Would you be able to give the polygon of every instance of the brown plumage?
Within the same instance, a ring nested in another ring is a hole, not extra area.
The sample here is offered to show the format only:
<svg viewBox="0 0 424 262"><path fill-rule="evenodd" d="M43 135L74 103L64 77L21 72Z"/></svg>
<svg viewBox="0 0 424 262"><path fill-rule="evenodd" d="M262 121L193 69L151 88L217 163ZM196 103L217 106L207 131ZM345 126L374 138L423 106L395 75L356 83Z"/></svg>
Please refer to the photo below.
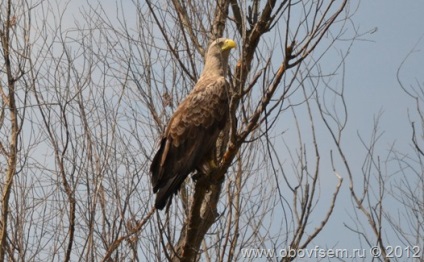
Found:
<svg viewBox="0 0 424 262"><path fill-rule="evenodd" d="M201 76L191 92L178 107L171 118L161 140L159 149L154 157L150 168L153 191L156 195L155 207L162 210L167 203L178 190L185 179L190 173L196 170L202 170L214 149L219 132L223 129L228 117L228 84L225 78L227 69L230 50L236 46L233 40L221 38L211 43L205 58L205 65Z"/></svg>

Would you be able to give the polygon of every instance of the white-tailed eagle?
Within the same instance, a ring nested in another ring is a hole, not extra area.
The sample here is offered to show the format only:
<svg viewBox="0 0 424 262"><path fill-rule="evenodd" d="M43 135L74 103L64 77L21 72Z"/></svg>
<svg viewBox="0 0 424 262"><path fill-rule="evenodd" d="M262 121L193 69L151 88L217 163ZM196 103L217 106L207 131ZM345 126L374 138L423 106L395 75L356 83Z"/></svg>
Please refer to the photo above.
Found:
<svg viewBox="0 0 424 262"><path fill-rule="evenodd" d="M229 87L226 77L230 50L236 47L236 43L232 39L219 38L211 43L206 55L204 68L196 84L190 93L180 104L171 118L162 137L158 151L154 157L150 168L153 191L156 195L155 207L162 210L167 203L178 190L185 179L190 173L196 170L202 171L214 150L219 133L224 128L228 118L229 102Z"/></svg>

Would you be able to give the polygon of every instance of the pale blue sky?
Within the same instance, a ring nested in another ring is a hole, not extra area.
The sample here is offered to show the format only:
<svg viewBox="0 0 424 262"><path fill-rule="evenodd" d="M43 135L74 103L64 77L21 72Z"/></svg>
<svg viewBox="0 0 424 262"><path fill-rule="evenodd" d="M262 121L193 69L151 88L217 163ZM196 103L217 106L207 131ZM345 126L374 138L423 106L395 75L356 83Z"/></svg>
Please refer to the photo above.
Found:
<svg viewBox="0 0 424 262"><path fill-rule="evenodd" d="M408 0L404 1L392 0L368 0L361 1L358 9L352 20L360 33L373 32L364 35L361 41L355 42L346 61L346 80L345 93L348 109L349 121L346 135L352 139L345 146L354 154L358 153L358 156L352 156L355 174L360 176L360 166L365 156L356 132L358 132L368 141L372 131L374 117L382 112L379 128L384 133L378 145L378 153L384 160L393 142L398 149L406 153L412 153L411 146L411 130L407 113L409 108L412 117L417 121L414 101L401 90L396 78L397 71L404 59L424 34L424 0ZM351 202L348 192L348 183L347 178L344 183L342 192L338 200L334 215L331 219L330 224L315 242L321 246L337 244L337 248L359 248L357 236L343 226L343 223L353 224L350 220L348 214L353 215ZM416 81L423 83L424 57L424 42L422 39L418 46L418 51L408 59L401 72L405 84L410 84ZM388 208L395 208L399 206L395 203L389 203ZM398 240L393 239L392 245L398 244Z"/></svg>
<svg viewBox="0 0 424 262"><path fill-rule="evenodd" d="M359 9L353 19L357 27L362 31L375 28L376 32L363 36L367 41L359 41L355 43L347 60L347 83L346 94L348 98L352 123L358 123L359 131L367 131L362 125L373 121L373 115L378 113L380 109L384 111L381 128L387 132L387 139L391 138L402 139L403 132L410 129L406 116L407 108L413 109L411 104L412 100L401 90L396 78L397 70L409 52L424 34L424 20L423 15L424 1L418 0L399 1L395 0L370 0L368 1L361 1ZM424 65L424 54L421 50L407 61L401 73L405 80L411 82L416 80L411 78L422 78ZM424 47L424 41L421 41L420 47Z"/></svg>
<svg viewBox="0 0 424 262"><path fill-rule="evenodd" d="M378 153L386 157L390 145L395 142L398 149L407 152L411 152L411 129L407 115L407 109L411 110L411 115L415 117L413 100L401 90L396 78L397 70L409 52L417 43L424 34L424 0L362 0L352 20L359 33L365 33L362 37L354 43L346 60L346 71L345 94L348 110L349 121L345 136L349 137L344 145L352 154L354 172L359 172L364 156L362 147L357 136L358 131L364 138L369 139L372 130L374 117L383 111L379 128L384 133L378 145ZM354 215L351 211L353 207L348 190L348 179L344 176L345 180L333 216L324 231L314 240L314 245L342 248L359 248L356 235L344 227L343 223L350 223L349 214ZM406 83L414 83L416 79L423 83L424 55L424 39L418 45L419 52L414 53L406 63L401 73ZM74 9L76 1L70 7L68 14L74 18L79 10ZM108 11L113 12L115 5L114 1L107 1L112 2L111 7ZM107 5L105 0L103 6Z"/></svg>

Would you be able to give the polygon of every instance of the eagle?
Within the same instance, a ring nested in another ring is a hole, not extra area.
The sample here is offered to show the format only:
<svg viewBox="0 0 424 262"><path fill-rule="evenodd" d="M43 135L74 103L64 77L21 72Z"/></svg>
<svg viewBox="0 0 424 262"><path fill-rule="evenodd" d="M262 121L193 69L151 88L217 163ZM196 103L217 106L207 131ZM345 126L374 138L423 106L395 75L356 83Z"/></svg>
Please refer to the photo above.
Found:
<svg viewBox="0 0 424 262"><path fill-rule="evenodd" d="M219 38L211 43L206 54L204 68L196 84L189 94L179 105L170 119L160 141L159 148L153 158L150 169L153 193L156 193L155 208L161 210L171 201L173 194L177 193L182 183L190 173L196 170L202 173L211 165L210 160L215 151L215 146L219 133L225 127L229 113L229 85L226 79L226 73L228 69L228 61L230 50L236 47L236 43L232 39Z"/></svg>

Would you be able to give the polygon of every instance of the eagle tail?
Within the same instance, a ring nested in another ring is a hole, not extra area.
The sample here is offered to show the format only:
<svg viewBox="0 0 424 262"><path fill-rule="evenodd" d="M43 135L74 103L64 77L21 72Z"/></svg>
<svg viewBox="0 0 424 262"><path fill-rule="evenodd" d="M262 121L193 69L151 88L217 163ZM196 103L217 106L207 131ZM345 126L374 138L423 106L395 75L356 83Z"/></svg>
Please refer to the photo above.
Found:
<svg viewBox="0 0 424 262"><path fill-rule="evenodd" d="M161 161L166 142L166 139L162 139L160 143L160 145L159 149L155 155L152 162L150 169L151 174L152 174L151 178L151 182L153 186L153 192L156 193L160 186L160 178L163 176L164 170L161 166Z"/></svg>
<svg viewBox="0 0 424 262"><path fill-rule="evenodd" d="M172 199L173 195L177 193L184 179L181 179L181 177L177 176L167 182L164 186L160 188L156 194L155 207L157 209L161 210L165 207L167 203L172 201Z"/></svg>
<svg viewBox="0 0 424 262"><path fill-rule="evenodd" d="M179 161L176 158L176 153L172 150L169 149L168 143L170 143L165 137L161 142L160 147L153 160L150 169L152 175L151 180L153 188L153 193L156 193L155 208L161 210L166 206L166 204L172 200L172 196L177 193L182 183L191 171L189 168L192 165L193 159L189 158L184 161ZM163 160L165 155L166 161ZM165 164L160 163L165 162Z"/></svg>
<svg viewBox="0 0 424 262"><path fill-rule="evenodd" d="M160 189L156 196L155 204L155 208L159 210L161 210L165 207L167 203L172 201L172 199L173 193L169 194L169 192L166 192Z"/></svg>

